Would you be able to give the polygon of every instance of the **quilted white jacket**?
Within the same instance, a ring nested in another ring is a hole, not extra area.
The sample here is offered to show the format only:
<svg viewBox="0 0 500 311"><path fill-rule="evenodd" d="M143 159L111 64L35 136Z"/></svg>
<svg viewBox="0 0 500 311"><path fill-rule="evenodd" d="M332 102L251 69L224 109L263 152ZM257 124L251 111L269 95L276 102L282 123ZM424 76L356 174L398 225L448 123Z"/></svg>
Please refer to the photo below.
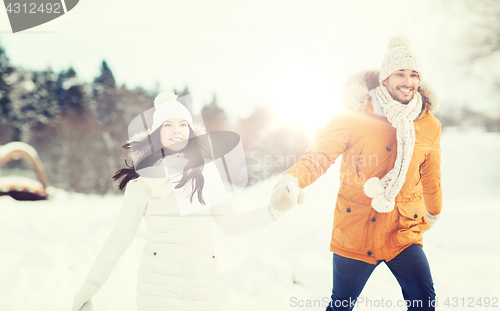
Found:
<svg viewBox="0 0 500 311"><path fill-rule="evenodd" d="M134 239L143 216L149 232L144 249L138 274L137 299L138 311L161 311L188 310L205 311L218 310L216 283L216 260L210 234L210 221L213 219L221 230L228 234L238 234L267 225L274 219L267 206L242 214L236 214L228 200L222 203L185 216L180 215L177 200L184 196L175 195L170 182L168 188L169 193L165 198L164 191L161 199L155 196L154 189L146 178L140 177L127 185L121 210L113 230L105 242L100 253L88 275L88 281L99 286L105 282L118 261ZM203 170L205 181L203 196L207 204L216 203L225 199L226 194L218 172L213 163L207 163ZM199 204L196 194L193 199L193 205Z"/></svg>

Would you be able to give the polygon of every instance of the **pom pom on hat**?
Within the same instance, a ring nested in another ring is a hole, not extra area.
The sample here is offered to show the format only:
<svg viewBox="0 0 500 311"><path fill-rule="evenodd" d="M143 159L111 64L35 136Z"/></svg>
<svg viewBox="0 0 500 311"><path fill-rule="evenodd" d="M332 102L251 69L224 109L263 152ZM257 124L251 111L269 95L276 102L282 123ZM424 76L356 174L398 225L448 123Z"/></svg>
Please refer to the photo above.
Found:
<svg viewBox="0 0 500 311"><path fill-rule="evenodd" d="M388 45L388 50L386 53L382 62L382 65L379 77L379 83L382 84L382 82L395 72L402 69L406 69L413 70L419 73L420 81L422 80L422 70L420 62L415 53L410 49L411 45L410 41L407 37L400 35L390 38Z"/></svg>
<svg viewBox="0 0 500 311"><path fill-rule="evenodd" d="M163 92L159 94L158 94L155 99L154 102L154 106L157 107L162 104L169 101L178 99L176 98L179 96L177 95L172 92Z"/></svg>
<svg viewBox="0 0 500 311"><path fill-rule="evenodd" d="M412 48L411 47L411 43L410 40L406 37L402 35L398 35L389 40L388 49L392 49L400 46L405 47L408 49Z"/></svg>
<svg viewBox="0 0 500 311"><path fill-rule="evenodd" d="M154 101L155 111L153 117L153 124L151 130L153 132L161 126L167 120L176 118L185 120L193 129L193 120L191 114L185 106L176 100L178 96L171 92L164 92L157 95Z"/></svg>

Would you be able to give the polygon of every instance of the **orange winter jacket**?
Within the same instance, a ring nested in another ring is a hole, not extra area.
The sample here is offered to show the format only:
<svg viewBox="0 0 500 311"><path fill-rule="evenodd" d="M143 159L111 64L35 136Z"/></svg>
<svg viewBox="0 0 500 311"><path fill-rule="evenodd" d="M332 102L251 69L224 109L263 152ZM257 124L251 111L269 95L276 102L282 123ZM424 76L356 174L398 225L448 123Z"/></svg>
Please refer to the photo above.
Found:
<svg viewBox="0 0 500 311"><path fill-rule="evenodd" d="M378 86L378 72L370 71L356 75L349 80L346 89L346 105L341 112L333 117L305 153L285 174L290 174L297 178L301 188L305 188L326 172L329 167L342 155L340 173L340 187L335 206L332 236L330 250L338 255L374 264L379 260L391 260L407 247L413 244L422 244L422 231L429 229L429 221L425 218L426 210L435 215L440 214L442 203L440 164L440 146L441 124L430 112L437 110L437 101L429 88L422 84L419 89L424 105L422 113L414 122L416 141L412 159L408 169L405 182L395 200L396 204L394 210L388 213L379 213L371 207L371 198L365 195L363 185L368 179L376 176L381 178L393 168L397 155L397 146L396 131L385 117L375 114L368 91Z"/></svg>

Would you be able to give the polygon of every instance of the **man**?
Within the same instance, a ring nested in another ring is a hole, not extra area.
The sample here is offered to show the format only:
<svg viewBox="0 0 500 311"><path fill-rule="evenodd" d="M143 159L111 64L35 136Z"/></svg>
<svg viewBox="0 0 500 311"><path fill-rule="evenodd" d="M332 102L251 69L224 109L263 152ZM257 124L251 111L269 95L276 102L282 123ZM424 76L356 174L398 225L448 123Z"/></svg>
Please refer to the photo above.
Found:
<svg viewBox="0 0 500 311"><path fill-rule="evenodd" d="M440 175L440 144L441 128L440 123L431 113L437 109L437 102L429 88L422 84L422 71L420 63L404 37L394 37L389 44L389 49L385 55L380 72L364 72L349 79L345 95L346 105L342 112L333 117L305 153L281 178L276 185L271 198L271 212L287 210L303 200L304 195L302 190L326 172L339 156L343 155L340 170L341 183L335 207L333 228L330 249L333 253L333 289L330 303L327 310L352 310L356 300L372 272L379 263L385 262L401 286L409 310L434 310L435 293L428 263L422 248L422 232L426 230L436 221L441 210L442 201Z"/></svg>

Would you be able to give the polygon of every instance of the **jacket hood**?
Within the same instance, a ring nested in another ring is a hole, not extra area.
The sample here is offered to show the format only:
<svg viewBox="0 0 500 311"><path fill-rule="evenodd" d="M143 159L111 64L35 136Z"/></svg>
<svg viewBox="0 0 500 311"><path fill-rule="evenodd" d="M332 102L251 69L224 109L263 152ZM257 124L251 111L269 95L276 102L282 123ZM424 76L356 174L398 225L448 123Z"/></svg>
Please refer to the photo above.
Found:
<svg viewBox="0 0 500 311"><path fill-rule="evenodd" d="M367 110L367 102L366 97L369 91L379 86L380 84L378 80L380 71L374 70L370 70L357 73L348 78L344 90L344 104L349 107L356 110ZM422 100L426 107L428 112L432 113L437 111L439 107L439 102L432 88L426 83L422 82L418 90L422 97Z"/></svg>

